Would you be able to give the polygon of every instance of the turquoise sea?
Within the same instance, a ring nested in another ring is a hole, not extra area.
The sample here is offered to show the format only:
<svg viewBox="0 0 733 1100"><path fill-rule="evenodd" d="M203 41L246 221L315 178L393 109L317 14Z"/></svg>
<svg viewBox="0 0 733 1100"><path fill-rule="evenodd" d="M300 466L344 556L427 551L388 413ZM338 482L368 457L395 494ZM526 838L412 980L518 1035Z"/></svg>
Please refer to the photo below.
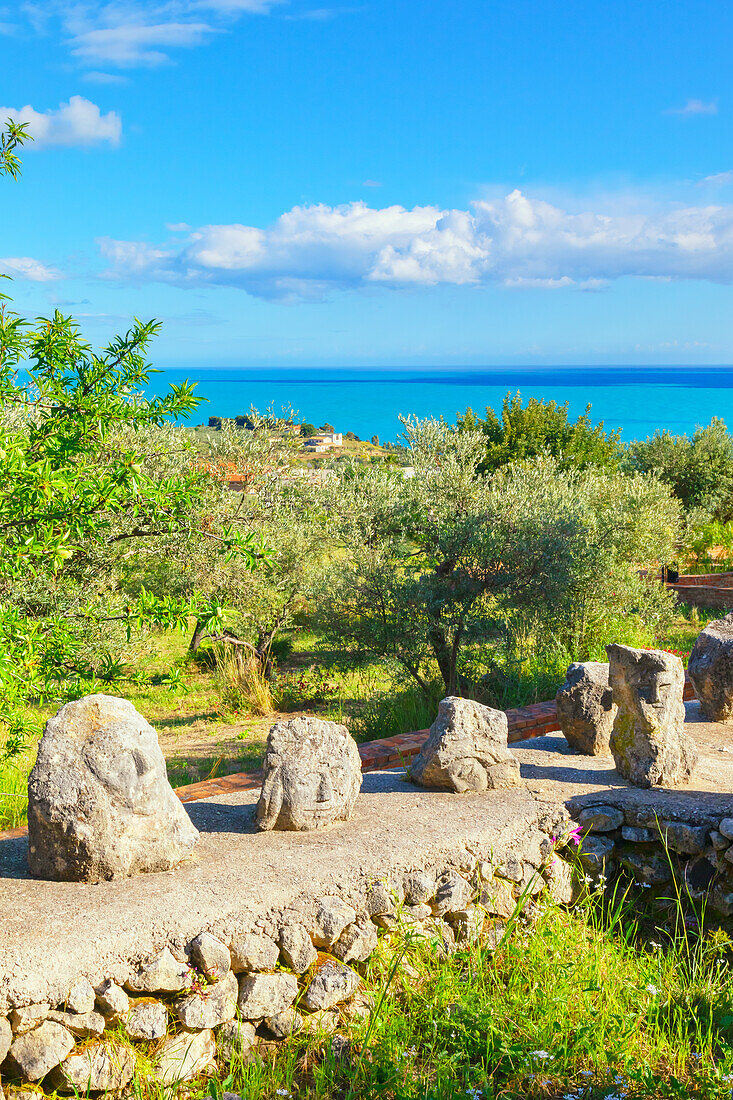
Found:
<svg viewBox="0 0 733 1100"><path fill-rule="evenodd" d="M395 440L401 430L398 415L442 416L451 421L469 406L479 413L488 405L499 408L506 392L519 390L523 396L568 401L574 418L591 403L593 421L603 420L607 428L620 428L624 439L644 438L659 428L678 433L694 431L695 426L707 424L713 416L721 416L733 430L733 367L674 367L605 367L373 369L201 369L163 371L151 379L150 392L162 393L170 382L197 381L197 394L206 400L193 415L192 422L206 422L211 414L232 418L254 406L261 411L271 407L277 412L290 404L300 418L318 425L329 422L340 432L352 431L364 439L376 434L382 442Z"/></svg>

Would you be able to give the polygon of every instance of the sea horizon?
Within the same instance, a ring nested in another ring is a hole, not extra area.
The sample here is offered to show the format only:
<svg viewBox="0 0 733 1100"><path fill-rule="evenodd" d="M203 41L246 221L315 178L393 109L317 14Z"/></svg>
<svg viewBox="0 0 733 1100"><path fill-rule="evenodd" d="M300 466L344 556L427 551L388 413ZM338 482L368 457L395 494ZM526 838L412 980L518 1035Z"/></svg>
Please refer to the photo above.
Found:
<svg viewBox="0 0 733 1100"><path fill-rule="evenodd" d="M388 367L297 367L225 367L167 368L152 376L147 392L162 393L171 382L194 381L202 403L190 418L190 423L206 423L209 416L233 417L247 412L253 406L261 411L271 409L277 413L291 406L298 418L318 425L331 422L338 431L352 431L365 440L377 434L382 442L396 440L402 429L398 416L443 417L450 422L469 407L482 416L487 405L498 411L506 394L519 391L523 397L568 403L572 419L582 414L590 403L592 422L603 421L606 430L620 429L623 441L645 438L658 430L689 434L718 415L733 427L733 365L695 366L580 366Z"/></svg>

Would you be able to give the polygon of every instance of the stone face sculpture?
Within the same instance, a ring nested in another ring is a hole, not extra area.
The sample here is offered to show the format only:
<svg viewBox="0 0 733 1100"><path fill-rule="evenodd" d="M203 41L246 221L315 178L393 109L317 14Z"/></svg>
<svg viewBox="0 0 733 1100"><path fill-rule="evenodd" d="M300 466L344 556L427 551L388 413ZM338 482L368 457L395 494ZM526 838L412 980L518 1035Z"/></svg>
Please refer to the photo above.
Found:
<svg viewBox="0 0 733 1100"><path fill-rule="evenodd" d="M191 853L199 835L169 783L156 732L128 701L97 693L65 705L47 723L28 785L29 864L32 875L43 879L93 882L170 869Z"/></svg>
<svg viewBox="0 0 733 1100"><path fill-rule="evenodd" d="M628 781L639 787L671 786L687 782L696 766L698 754L694 740L684 732L685 707L683 702L684 670L680 658L664 651L636 649L617 644L607 646L610 664L610 680L614 701L618 707L609 744L617 769Z"/></svg>
<svg viewBox="0 0 733 1100"><path fill-rule="evenodd" d="M713 721L724 722L733 722L733 612L721 619L710 622L699 635L691 652L688 662L688 672L703 713Z"/></svg>
<svg viewBox="0 0 733 1100"><path fill-rule="evenodd" d="M579 752L589 755L607 755L610 751L610 737L617 708L613 701L612 691L609 682L609 664L602 662L575 662L568 667L565 680L556 697L557 715L561 730L569 744Z"/></svg>
<svg viewBox="0 0 733 1100"><path fill-rule="evenodd" d="M516 786L520 783L519 763L507 748L508 725L505 713L485 706L473 700L450 696L440 702L438 715L430 729L428 738L419 754L410 767L410 777L421 786L450 790L460 793Z"/></svg>
<svg viewBox="0 0 733 1100"><path fill-rule="evenodd" d="M350 817L362 783L361 761L356 743L343 725L311 717L299 717L286 722L276 723L269 731L264 767L264 780L256 811L257 825L264 830L304 831L316 829Z"/></svg>

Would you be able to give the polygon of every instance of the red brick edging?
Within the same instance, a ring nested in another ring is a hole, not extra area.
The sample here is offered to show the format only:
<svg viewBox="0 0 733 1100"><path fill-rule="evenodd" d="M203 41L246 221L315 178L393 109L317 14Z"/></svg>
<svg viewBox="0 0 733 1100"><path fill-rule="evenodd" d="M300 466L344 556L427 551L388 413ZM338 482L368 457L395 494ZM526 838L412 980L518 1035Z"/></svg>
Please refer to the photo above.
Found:
<svg viewBox="0 0 733 1100"><path fill-rule="evenodd" d="M408 762L418 754L428 735L426 729L363 743L358 746L364 771L393 767ZM508 738L509 743L542 736L558 729L555 700L510 709L506 711L509 729ZM243 790L257 789L261 784L261 776L257 773L240 772L235 774L210 779L178 788L176 792L180 800L185 803ZM27 832L26 827L0 833L0 840L24 836ZM694 699L694 692L687 676L683 695L686 700Z"/></svg>

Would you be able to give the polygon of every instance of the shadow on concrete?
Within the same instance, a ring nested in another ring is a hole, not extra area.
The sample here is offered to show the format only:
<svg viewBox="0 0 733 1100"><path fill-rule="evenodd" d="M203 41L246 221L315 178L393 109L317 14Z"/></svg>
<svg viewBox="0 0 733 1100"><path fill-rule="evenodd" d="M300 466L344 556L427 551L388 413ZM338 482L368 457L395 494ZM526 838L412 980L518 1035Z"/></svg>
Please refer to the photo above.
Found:
<svg viewBox="0 0 733 1100"><path fill-rule="evenodd" d="M30 879L27 862L27 849L28 843L27 836L0 840L0 878ZM2 904L0 900L0 920L2 911Z"/></svg>

